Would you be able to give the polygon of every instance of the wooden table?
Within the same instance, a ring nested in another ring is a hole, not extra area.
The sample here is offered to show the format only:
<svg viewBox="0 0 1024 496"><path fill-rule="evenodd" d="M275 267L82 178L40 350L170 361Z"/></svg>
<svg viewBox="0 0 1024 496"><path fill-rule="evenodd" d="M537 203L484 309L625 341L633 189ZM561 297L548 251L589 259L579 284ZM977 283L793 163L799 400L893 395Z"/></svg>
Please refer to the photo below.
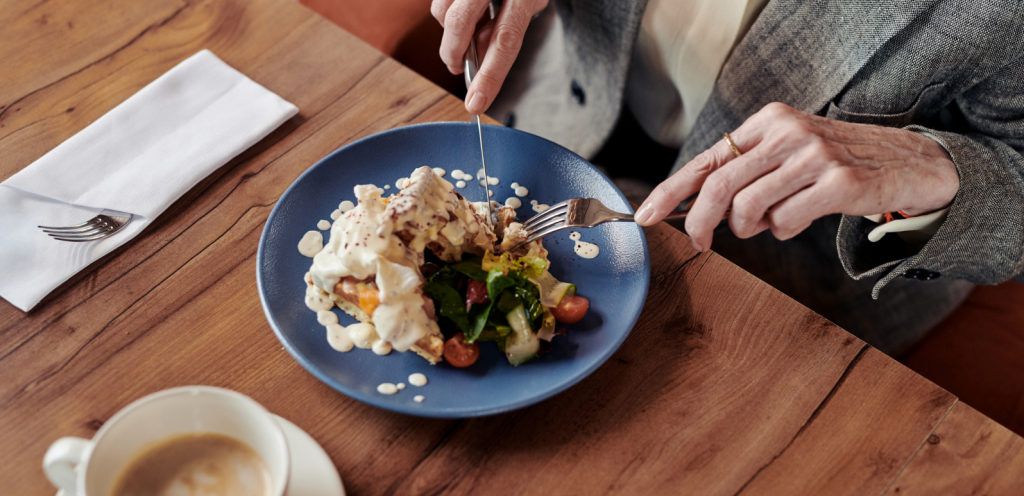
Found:
<svg viewBox="0 0 1024 496"><path fill-rule="evenodd" d="M94 0L12 0L0 12L0 180L11 176L202 47L301 108L301 114L190 191L133 241L87 269L26 315L3 301L0 308L0 494L53 495L40 467L45 448L60 435L90 437L115 411L147 393L179 385L204 384L238 389L308 431L331 455L350 494L665 493L722 494L853 494L1016 493L1024 482L1024 441L949 394L713 253L695 254L682 234L663 224L647 230L653 261L651 288L644 312L626 343L605 365L575 387L533 407L494 417L464 420L423 419L386 412L349 399L316 380L283 350L263 317L255 286L256 243L268 214L286 187L311 164L346 142L416 121L467 120L461 102L291 0Z"/></svg>

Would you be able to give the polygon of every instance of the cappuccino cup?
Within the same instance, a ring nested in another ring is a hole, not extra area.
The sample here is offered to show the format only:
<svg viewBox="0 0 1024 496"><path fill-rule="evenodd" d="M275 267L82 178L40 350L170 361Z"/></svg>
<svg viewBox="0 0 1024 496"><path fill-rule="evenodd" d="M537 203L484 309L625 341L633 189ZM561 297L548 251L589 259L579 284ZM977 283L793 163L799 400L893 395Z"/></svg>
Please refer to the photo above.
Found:
<svg viewBox="0 0 1024 496"><path fill-rule="evenodd" d="M288 446L283 432L272 415L257 402L235 391L208 386L186 386L157 392L135 401L112 416L90 440L74 437L60 438L52 444L45 454L43 465L47 478L67 496L110 496L127 482L169 480L182 474L159 473L160 470L171 470L206 471L198 477L203 484L220 484L218 477L244 479L249 482L255 477L261 490L258 496L282 496L287 486L290 466ZM218 473L218 464L225 466L251 465L237 474ZM193 477L187 476L184 485L191 485ZM203 467L185 466L191 462L200 463Z"/></svg>

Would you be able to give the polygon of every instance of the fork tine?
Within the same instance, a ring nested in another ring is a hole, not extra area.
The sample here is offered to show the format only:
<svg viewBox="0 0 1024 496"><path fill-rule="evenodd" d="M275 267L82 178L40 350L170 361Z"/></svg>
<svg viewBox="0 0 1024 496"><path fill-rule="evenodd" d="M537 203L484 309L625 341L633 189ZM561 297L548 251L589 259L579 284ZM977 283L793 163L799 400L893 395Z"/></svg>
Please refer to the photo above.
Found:
<svg viewBox="0 0 1024 496"><path fill-rule="evenodd" d="M568 205L569 201L564 201L548 208L548 209L529 219L523 223L523 227L528 230L531 228L529 227L545 220L566 212L568 209Z"/></svg>
<svg viewBox="0 0 1024 496"><path fill-rule="evenodd" d="M45 230L72 231L80 229L87 229L103 221L99 217L95 217L83 223L73 226L62 227L48 226L36 226L39 228Z"/></svg>
<svg viewBox="0 0 1024 496"><path fill-rule="evenodd" d="M117 226L107 225L101 225L89 231L69 233L47 233L49 236L57 238L83 238L101 234L105 234L117 230Z"/></svg>
<svg viewBox="0 0 1024 496"><path fill-rule="evenodd" d="M110 224L101 220L94 220L94 221L85 226L78 228L43 229L45 233L76 235L86 233L98 229L111 226Z"/></svg>
<svg viewBox="0 0 1024 496"><path fill-rule="evenodd" d="M558 231L572 227L567 225L562 224L558 225L551 226L545 229L535 232L528 237L526 241L521 244L522 245L528 244L538 239Z"/></svg>
<svg viewBox="0 0 1024 496"><path fill-rule="evenodd" d="M548 219L543 222L535 224L528 229L527 228L527 233L530 235L556 225L564 224L566 219L562 216Z"/></svg>
<svg viewBox="0 0 1024 496"><path fill-rule="evenodd" d="M62 241L73 242L78 242L91 241L105 238L112 234L115 230L109 230L103 232L94 234L89 236L63 236L51 235L54 239Z"/></svg>

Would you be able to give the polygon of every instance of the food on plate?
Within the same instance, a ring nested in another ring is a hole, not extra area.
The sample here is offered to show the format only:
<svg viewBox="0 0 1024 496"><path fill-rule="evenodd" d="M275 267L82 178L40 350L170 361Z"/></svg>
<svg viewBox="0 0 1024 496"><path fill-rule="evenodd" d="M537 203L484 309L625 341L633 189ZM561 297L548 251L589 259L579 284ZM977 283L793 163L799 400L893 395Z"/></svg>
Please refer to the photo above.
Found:
<svg viewBox="0 0 1024 496"><path fill-rule="evenodd" d="M495 341L514 366L535 357L543 342L553 339L558 314L579 320L588 306L576 303L558 311L565 297L575 297L575 286L555 280L548 271L547 251L539 240L519 246L527 235L511 207L501 208L489 224L487 203L473 204L453 190L454 186L426 165L414 171L396 194L384 199L383 190L369 184L354 187L359 203L336 219L321 250L315 256L307 276L307 306L320 312L335 305L362 323L358 336L348 336L355 346L385 354L392 349L402 352L411 350L435 365L444 360L459 368L473 364L480 354L478 341ZM338 327L335 322L331 330L336 350L351 349Z"/></svg>

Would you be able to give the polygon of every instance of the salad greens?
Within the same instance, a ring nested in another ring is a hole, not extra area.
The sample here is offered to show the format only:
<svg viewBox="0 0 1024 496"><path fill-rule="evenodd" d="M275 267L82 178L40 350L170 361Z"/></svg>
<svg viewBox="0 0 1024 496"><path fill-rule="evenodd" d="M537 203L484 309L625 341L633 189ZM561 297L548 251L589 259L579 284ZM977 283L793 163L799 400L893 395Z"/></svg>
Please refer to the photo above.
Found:
<svg viewBox="0 0 1024 496"><path fill-rule="evenodd" d="M536 341L537 330L544 330L547 336L553 333L554 319L542 303L541 292L536 282L530 279L545 276L547 263L543 258L528 255L512 260L507 253L497 257L488 252L481 258L471 258L443 267L429 279L423 290L436 301L440 316L446 319L464 334L466 342L485 341L496 341L499 347L509 355L510 362L517 365L530 359L534 354L522 352L537 349L531 342ZM470 284L469 279L486 284L487 300L468 302L464 288ZM516 353L509 354L506 344L516 349Z"/></svg>

